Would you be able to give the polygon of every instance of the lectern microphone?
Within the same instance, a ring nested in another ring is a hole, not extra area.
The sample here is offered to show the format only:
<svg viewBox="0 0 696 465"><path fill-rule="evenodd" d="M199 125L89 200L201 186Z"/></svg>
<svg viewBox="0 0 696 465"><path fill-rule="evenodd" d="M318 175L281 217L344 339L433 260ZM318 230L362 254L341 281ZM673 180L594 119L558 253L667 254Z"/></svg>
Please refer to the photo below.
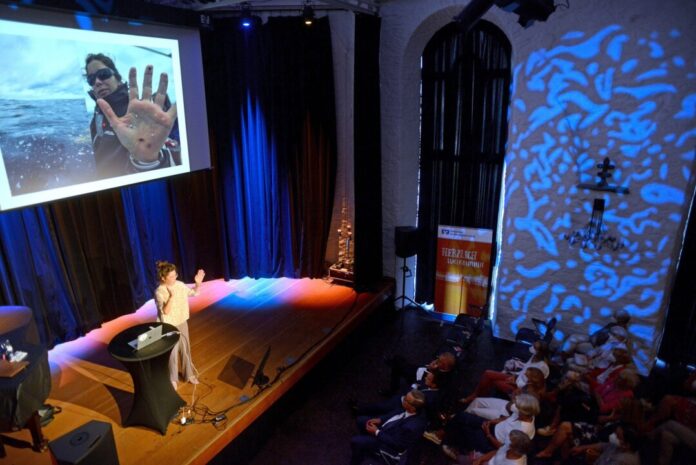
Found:
<svg viewBox="0 0 696 465"><path fill-rule="evenodd" d="M268 385L269 381L269 377L264 374L265 365L269 357L271 349L269 345L258 367L254 376L252 386L257 386L261 389L263 389Z"/></svg>

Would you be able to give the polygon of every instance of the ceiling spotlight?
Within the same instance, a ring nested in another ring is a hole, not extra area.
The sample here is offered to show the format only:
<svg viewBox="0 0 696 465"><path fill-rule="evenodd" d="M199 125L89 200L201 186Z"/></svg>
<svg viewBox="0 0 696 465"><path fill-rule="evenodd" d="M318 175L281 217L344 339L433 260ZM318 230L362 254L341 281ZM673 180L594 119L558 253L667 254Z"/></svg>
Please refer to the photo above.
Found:
<svg viewBox="0 0 696 465"><path fill-rule="evenodd" d="M311 5L307 2L304 7L303 12L303 20L305 25L310 26L313 24L314 18L314 10Z"/></svg>
<svg viewBox="0 0 696 465"><path fill-rule="evenodd" d="M241 3L241 7L240 24L242 28L247 29L251 28L253 24L253 18L251 14L250 3L246 2Z"/></svg>

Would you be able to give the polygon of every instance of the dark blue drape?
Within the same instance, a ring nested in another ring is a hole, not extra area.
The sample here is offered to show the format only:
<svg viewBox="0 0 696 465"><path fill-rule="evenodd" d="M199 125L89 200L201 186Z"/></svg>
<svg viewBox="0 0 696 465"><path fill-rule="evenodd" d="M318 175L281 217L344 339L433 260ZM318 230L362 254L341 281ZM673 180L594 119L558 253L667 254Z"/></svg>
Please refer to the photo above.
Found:
<svg viewBox="0 0 696 465"><path fill-rule="evenodd" d="M336 157L335 114L330 30L327 18L315 22L312 28L305 27L300 18L269 18L268 23L253 30L240 30L237 18L214 23L215 32L204 35L204 55L207 59L206 92L209 98L210 125L217 134L230 134L220 145L220 165L223 175L227 246L230 251L231 276L278 277L322 276L324 268L323 260L329 231L335 181Z"/></svg>
<svg viewBox="0 0 696 465"><path fill-rule="evenodd" d="M39 207L10 212L0 215L0 237L4 239L0 243L0 278L2 282L2 294L6 301L35 308L45 309L37 320L37 326L40 332L44 334L49 326L58 329L52 340L62 340L77 337L80 323L73 313L63 310L75 307L74 296L67 289L66 277L63 271L65 267L59 250L53 246L55 242L55 231L51 224L47 207Z"/></svg>
<svg viewBox="0 0 696 465"><path fill-rule="evenodd" d="M239 276L248 275L253 277L286 276L295 276L294 270L284 258L291 256L287 198L283 184L279 182L282 175L278 168L276 146L268 131L265 117L259 102L247 93L247 98L240 110L240 131L231 137L231 165L223 171L223 180L225 187L225 216L231 220L227 229L233 265L233 274Z"/></svg>
<svg viewBox="0 0 696 465"><path fill-rule="evenodd" d="M121 190L121 196L125 213L124 218L126 233L124 239L128 241L128 249L140 252L133 255L129 274L131 288L136 302L143 302L151 297L152 289L155 284L152 265L161 258L168 257L180 266L184 270L188 269L185 263L181 263L180 255L176 247L178 236L176 226L179 222L170 198L169 186L166 181L161 180L145 184L131 187Z"/></svg>

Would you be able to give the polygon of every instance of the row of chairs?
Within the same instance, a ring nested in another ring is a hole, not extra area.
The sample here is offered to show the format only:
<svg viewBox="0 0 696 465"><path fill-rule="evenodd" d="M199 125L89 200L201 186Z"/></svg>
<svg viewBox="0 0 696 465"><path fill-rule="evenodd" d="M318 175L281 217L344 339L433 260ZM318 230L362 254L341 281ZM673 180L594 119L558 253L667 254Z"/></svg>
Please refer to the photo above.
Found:
<svg viewBox="0 0 696 465"><path fill-rule="evenodd" d="M484 328L485 319L460 313L449 327L437 352L441 353L447 351L453 353L458 358L458 370L464 369L477 356L477 341ZM516 341L521 344L530 345L535 341L540 339L550 342L556 326L556 319L552 318L548 321L533 319L535 328L523 328L517 333ZM406 465L417 464L419 460L421 444L414 444L414 446L404 453L396 456L380 451L381 462L386 465Z"/></svg>
<svg viewBox="0 0 696 465"><path fill-rule="evenodd" d="M477 350L477 340L479 336L483 331L485 320L481 317L475 317L464 314L459 314L448 330L442 345L440 352L448 351L454 353L457 357L461 365L472 360L476 356Z"/></svg>

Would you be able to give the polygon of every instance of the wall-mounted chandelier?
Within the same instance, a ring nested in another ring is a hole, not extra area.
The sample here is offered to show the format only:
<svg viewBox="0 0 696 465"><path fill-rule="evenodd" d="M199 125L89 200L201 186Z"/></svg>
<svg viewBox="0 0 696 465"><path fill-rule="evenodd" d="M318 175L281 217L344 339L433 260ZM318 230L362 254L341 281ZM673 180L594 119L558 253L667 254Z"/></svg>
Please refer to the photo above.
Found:
<svg viewBox="0 0 696 465"><path fill-rule="evenodd" d="M564 234L563 237L572 246L579 244L581 248L599 250L603 248L607 248L613 251L616 251L624 247L623 241L618 237L609 234L607 229L603 222L603 217L605 205L604 199L596 198L594 201L593 208L590 220L584 228L575 230L568 234Z"/></svg>

